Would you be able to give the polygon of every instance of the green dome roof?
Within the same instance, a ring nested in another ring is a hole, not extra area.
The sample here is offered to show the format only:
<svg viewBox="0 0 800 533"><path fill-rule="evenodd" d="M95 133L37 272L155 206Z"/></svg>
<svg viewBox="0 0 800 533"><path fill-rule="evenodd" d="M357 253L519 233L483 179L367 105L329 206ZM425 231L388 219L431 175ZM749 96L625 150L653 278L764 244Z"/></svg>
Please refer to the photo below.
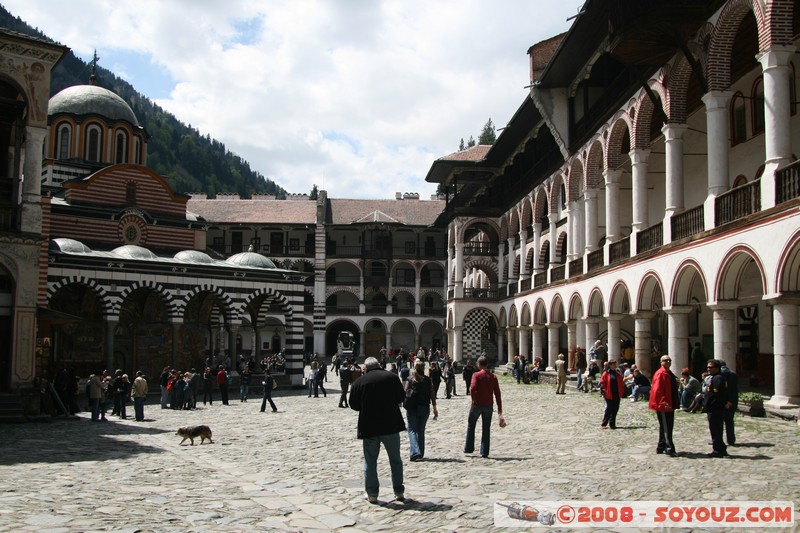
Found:
<svg viewBox="0 0 800 533"><path fill-rule="evenodd" d="M135 126L140 126L132 109L120 96L102 87L91 85L79 85L64 89L52 97L49 102L48 114L53 115L61 113L80 115L96 114L112 120L125 120Z"/></svg>

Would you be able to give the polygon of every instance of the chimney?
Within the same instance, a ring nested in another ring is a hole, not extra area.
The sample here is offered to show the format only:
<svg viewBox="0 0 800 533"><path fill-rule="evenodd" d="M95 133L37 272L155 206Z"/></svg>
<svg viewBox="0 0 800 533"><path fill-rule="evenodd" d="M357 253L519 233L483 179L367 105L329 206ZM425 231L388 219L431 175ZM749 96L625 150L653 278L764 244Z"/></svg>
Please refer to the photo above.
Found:
<svg viewBox="0 0 800 533"><path fill-rule="evenodd" d="M396 192L396 200L401 200L402 198L402 193L400 192Z"/></svg>

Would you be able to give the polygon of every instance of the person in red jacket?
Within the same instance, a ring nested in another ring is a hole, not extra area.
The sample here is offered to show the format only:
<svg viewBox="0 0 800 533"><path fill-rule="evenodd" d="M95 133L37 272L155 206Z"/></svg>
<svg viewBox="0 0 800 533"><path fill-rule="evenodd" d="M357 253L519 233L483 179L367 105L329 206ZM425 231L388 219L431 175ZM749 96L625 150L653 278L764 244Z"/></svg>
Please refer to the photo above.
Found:
<svg viewBox="0 0 800 533"><path fill-rule="evenodd" d="M609 361L607 369L603 373L601 377L601 390L606 402L606 407L601 427L606 430L609 427L616 430L616 418L619 408L621 399L624 393L623 376L617 371L617 361Z"/></svg>
<svg viewBox="0 0 800 533"><path fill-rule="evenodd" d="M656 412L659 424L659 439L656 452L659 454L666 453L672 457L677 455L673 440L674 412L680 404L680 397L678 391L678 382L676 377L670 370L672 358L668 355L663 355L660 360L661 366L655 373L652 379L649 404L649 409Z"/></svg>

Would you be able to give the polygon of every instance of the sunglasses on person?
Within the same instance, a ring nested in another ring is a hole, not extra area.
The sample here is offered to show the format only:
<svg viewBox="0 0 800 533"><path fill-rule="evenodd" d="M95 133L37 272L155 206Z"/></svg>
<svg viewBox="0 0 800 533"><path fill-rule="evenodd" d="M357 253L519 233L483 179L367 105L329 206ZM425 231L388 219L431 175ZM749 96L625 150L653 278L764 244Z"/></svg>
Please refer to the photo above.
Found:
<svg viewBox="0 0 800 533"><path fill-rule="evenodd" d="M672 360L670 359L662 359L661 361L662 363L666 362L670 362L670 364Z"/></svg>

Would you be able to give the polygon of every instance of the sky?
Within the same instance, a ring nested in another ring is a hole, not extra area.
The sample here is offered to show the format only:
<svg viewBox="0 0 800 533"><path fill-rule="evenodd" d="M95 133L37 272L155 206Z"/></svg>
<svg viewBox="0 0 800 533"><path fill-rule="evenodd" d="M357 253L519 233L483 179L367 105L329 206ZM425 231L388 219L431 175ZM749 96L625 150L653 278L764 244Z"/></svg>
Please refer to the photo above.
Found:
<svg viewBox="0 0 800 533"><path fill-rule="evenodd" d="M524 101L529 83L528 47L567 30L585 0L140 0L0 0L6 9L89 62L96 48L102 66L131 83L135 89L187 124L225 144L228 149L250 162L250 166L292 193L309 193L315 184L334 198L394 198L396 192L416 192L426 200L437 188L423 179L435 160L458 150L460 139L477 138L489 118L500 130Z"/></svg>

